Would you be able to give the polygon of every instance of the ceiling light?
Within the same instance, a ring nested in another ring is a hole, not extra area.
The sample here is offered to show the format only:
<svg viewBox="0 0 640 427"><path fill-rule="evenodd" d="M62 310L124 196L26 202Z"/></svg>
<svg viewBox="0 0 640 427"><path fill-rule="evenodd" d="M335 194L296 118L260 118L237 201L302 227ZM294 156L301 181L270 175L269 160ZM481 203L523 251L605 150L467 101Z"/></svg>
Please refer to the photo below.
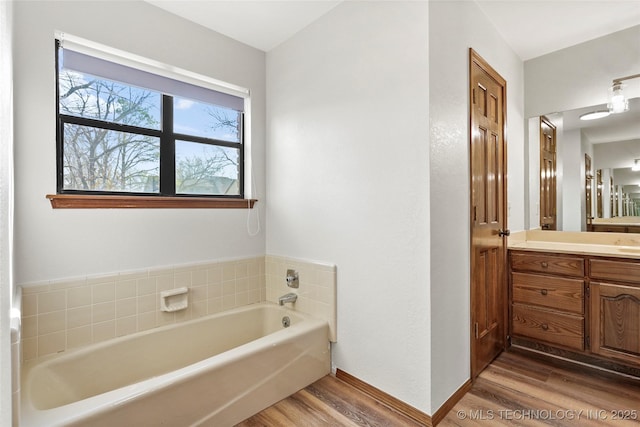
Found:
<svg viewBox="0 0 640 427"><path fill-rule="evenodd" d="M634 163L631 169L633 171L640 171L640 159L636 159L635 158Z"/></svg>
<svg viewBox="0 0 640 427"><path fill-rule="evenodd" d="M636 74L630 76L614 79L610 91L610 100L607 106L611 114L612 113L620 113L625 112L629 110L629 103L625 96L623 92L623 81L638 78L640 78L640 74Z"/></svg>
<svg viewBox="0 0 640 427"><path fill-rule="evenodd" d="M608 107L610 112L615 114L625 112L629 110L629 106L628 101L625 97L623 90L623 84L619 81L614 81L611 90L610 102L608 103Z"/></svg>
<svg viewBox="0 0 640 427"><path fill-rule="evenodd" d="M610 115L610 111L608 110L598 110L600 111L595 111L583 114L578 117L580 118L578 119L587 121L588 120L593 120L602 118L606 117Z"/></svg>

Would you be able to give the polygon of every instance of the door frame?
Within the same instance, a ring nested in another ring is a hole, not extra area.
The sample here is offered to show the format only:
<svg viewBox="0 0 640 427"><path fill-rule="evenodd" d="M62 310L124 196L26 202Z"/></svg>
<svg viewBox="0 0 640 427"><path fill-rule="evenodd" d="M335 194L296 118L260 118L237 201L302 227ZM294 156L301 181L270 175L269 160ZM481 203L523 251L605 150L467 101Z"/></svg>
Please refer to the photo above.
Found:
<svg viewBox="0 0 640 427"><path fill-rule="evenodd" d="M508 231L508 213L507 182L508 170L507 157L507 84L505 79L485 60L473 48L469 48L468 81L469 90L468 97L469 110L468 123L469 183L469 222L470 238L469 242L470 252L470 281L469 285L470 295L470 368L471 378L473 382L480 372L475 372L475 356L476 352L474 322L475 317L474 313L473 288L474 263L475 259L472 233L474 221L473 192L473 175L471 153L471 145L473 141L472 128L473 92L474 86L472 78L472 72L474 63L502 86L502 118L503 172L501 190L504 203L502 207L503 229ZM508 302L510 298L508 287L507 246L506 240L503 239L502 263L503 267L502 275L503 289L503 335L504 351L510 345L509 340L510 335L509 310Z"/></svg>

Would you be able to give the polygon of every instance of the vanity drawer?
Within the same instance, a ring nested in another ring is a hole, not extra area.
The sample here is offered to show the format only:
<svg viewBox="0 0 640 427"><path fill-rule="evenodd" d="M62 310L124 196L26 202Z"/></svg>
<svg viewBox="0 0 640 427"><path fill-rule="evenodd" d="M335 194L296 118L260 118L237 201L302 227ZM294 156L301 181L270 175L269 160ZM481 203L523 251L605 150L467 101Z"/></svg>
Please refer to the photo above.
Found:
<svg viewBox="0 0 640 427"><path fill-rule="evenodd" d="M580 316L549 311L519 304L513 304L513 325L512 330L514 335L525 337L578 350L584 350L584 317Z"/></svg>
<svg viewBox="0 0 640 427"><path fill-rule="evenodd" d="M580 314L584 314L584 281L580 279L573 279L538 275L522 273L512 273L512 294L513 302L540 306Z"/></svg>
<svg viewBox="0 0 640 427"><path fill-rule="evenodd" d="M636 284L640 284L640 262L635 263L628 261L618 261L598 259L590 259L590 278L595 279L617 281L627 282Z"/></svg>
<svg viewBox="0 0 640 427"><path fill-rule="evenodd" d="M552 255L517 252L511 252L511 268L515 271L534 272L556 274L560 274L569 276L580 277L584 277L584 258L556 255Z"/></svg>

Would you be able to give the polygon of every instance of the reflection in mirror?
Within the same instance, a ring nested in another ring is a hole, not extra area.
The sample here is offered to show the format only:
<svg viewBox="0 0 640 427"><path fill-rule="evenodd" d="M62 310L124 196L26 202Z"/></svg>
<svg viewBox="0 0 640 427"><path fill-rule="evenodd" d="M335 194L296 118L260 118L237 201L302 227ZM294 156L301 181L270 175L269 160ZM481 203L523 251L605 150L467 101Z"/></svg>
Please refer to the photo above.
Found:
<svg viewBox="0 0 640 427"><path fill-rule="evenodd" d="M607 105L597 105L563 112L544 115L555 126L557 135L557 229L568 231L595 231L640 232L640 98L629 99L629 111L592 120L579 120L586 113L607 110ZM535 118L530 120L530 130L533 124L540 124L543 119ZM536 222L543 228L542 214Z"/></svg>
<svg viewBox="0 0 640 427"><path fill-rule="evenodd" d="M556 127L545 117L540 117L540 225L543 230L557 230L557 176Z"/></svg>

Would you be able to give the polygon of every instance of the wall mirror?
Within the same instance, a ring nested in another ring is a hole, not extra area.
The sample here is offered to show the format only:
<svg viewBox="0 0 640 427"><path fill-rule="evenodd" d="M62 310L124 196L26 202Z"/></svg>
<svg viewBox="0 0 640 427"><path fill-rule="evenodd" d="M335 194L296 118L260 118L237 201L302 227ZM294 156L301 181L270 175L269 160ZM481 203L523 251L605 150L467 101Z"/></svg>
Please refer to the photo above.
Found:
<svg viewBox="0 0 640 427"><path fill-rule="evenodd" d="M580 117L592 112L607 111L607 104L595 105L568 111L552 113L529 120L530 144L540 140L539 159L530 159L530 171L539 171L540 180L536 182L535 174L530 174L530 185L539 187L540 198L537 203L539 218L531 218L531 228L571 231L595 231L640 232L640 98L629 99L629 111L591 120L581 120ZM530 148L530 153L535 153L534 149ZM553 145L550 138L555 138Z"/></svg>

